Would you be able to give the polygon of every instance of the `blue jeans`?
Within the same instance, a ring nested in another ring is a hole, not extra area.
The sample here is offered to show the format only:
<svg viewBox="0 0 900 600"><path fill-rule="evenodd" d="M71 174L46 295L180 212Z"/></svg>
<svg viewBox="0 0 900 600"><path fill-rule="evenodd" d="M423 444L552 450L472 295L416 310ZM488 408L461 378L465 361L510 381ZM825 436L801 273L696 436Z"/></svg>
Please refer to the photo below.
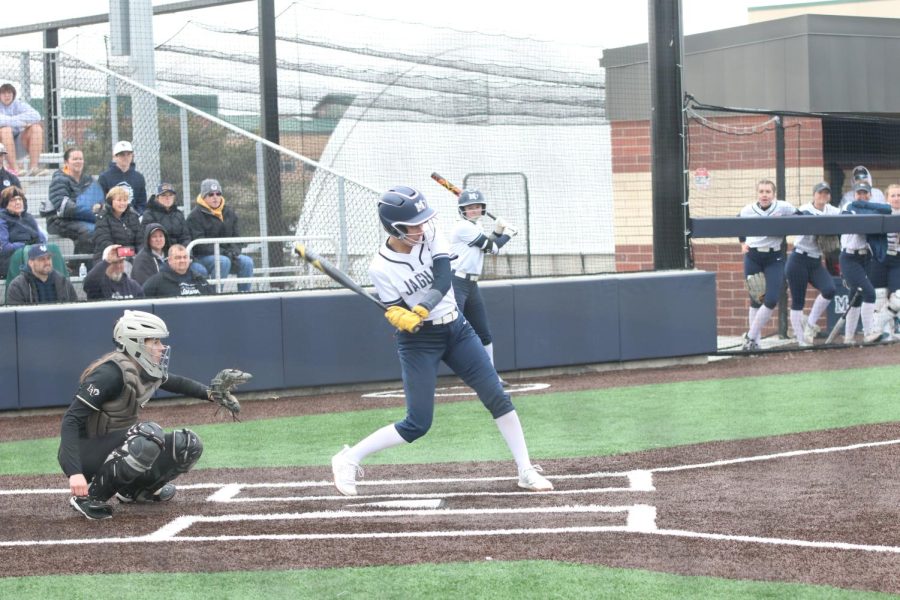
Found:
<svg viewBox="0 0 900 600"><path fill-rule="evenodd" d="M237 255L237 277L251 277L253 274L254 266L253 261L249 256L241 255ZM206 270L206 274L200 273L210 279L215 277L215 259L214 255L208 255L195 258L193 265L200 265ZM229 257L224 255L219 255L220 277L225 278L231 273L232 263ZM248 292L251 288L251 284L247 283L242 283L238 285L238 291L243 292ZM199 268L194 270L199 272Z"/></svg>

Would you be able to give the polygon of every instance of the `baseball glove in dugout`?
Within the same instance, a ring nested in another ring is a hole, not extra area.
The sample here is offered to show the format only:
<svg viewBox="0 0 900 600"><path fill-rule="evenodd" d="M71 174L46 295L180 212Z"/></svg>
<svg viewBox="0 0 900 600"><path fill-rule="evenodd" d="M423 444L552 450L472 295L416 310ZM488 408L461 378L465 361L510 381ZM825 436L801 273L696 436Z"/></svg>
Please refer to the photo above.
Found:
<svg viewBox="0 0 900 600"><path fill-rule="evenodd" d="M816 244L824 256L827 256L835 252L840 250L840 237L836 235L816 235Z"/></svg>
<svg viewBox="0 0 900 600"><path fill-rule="evenodd" d="M760 272L752 275L747 276L745 284L750 297L753 301L761 303L762 302L766 292L766 282L764 273Z"/></svg>

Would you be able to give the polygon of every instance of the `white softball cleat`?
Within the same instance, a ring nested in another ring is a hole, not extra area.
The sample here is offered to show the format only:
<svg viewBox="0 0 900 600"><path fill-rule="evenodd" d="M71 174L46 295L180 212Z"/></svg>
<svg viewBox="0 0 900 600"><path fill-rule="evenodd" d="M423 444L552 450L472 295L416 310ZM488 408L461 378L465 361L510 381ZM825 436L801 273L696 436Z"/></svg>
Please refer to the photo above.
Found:
<svg viewBox="0 0 900 600"><path fill-rule="evenodd" d="M357 496L356 483L357 476L362 477L364 472L358 463L354 462L346 456L350 449L346 444L339 453L332 457L331 463L335 487L342 495L349 496Z"/></svg>
<svg viewBox="0 0 900 600"><path fill-rule="evenodd" d="M543 470L539 465L534 465L520 472L518 484L519 487L530 491L540 492L545 491L551 491L554 489L552 483L542 475Z"/></svg>

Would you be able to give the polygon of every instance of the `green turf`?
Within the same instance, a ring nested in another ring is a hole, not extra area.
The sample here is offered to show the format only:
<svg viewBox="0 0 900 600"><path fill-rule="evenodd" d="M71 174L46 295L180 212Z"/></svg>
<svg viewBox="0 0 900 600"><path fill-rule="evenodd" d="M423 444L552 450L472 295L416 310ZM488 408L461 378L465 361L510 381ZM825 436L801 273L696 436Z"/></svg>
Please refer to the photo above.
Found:
<svg viewBox="0 0 900 600"><path fill-rule="evenodd" d="M900 420L900 404L886 391L900 386L900 369L893 367L650 385L611 389L514 397L534 459L607 455L718 440L742 439ZM197 468L312 465L323 465L345 443L353 443L379 427L403 417L402 407L364 411L195 426L206 449ZM370 457L369 463L418 463L481 460L510 460L509 452L488 415L477 401L438 404L434 426L427 436L414 444L388 450ZM58 438L0 443L0 474L26 474L59 473L56 457ZM167 427L191 425L186 423L163 423ZM153 419L153 409L144 412L145 418ZM247 403L247 412L253 411L253 403Z"/></svg>
<svg viewBox="0 0 900 600"><path fill-rule="evenodd" d="M542 561L499 562L486 560L479 563L422 564L411 566L259 572L142 574L59 576L0 579L0 597L21 600L55 598L98 600L150 595L168 600L237 599L262 598L366 599L454 598L504 600L541 599L584 599L649 600L726 598L733 600L772 598L799 600L875 599L893 597L883 594L845 590L831 587L682 576L644 571Z"/></svg>

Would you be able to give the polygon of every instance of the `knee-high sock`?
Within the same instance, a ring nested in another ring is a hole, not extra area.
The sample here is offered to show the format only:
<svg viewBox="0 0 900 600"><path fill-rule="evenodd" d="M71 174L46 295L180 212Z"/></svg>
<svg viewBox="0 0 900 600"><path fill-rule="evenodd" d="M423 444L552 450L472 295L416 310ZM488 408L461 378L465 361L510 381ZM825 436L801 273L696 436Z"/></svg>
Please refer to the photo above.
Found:
<svg viewBox="0 0 900 600"><path fill-rule="evenodd" d="M810 311L808 322L811 325L816 325L818 321L826 309L830 302L830 300L825 299L820 293L816 298Z"/></svg>
<svg viewBox="0 0 900 600"><path fill-rule="evenodd" d="M748 333L748 337L753 340L759 342L761 338L761 332L768 322L774 310L762 305L758 310L755 318Z"/></svg>
<svg viewBox="0 0 900 600"><path fill-rule="evenodd" d="M530 459L521 424L516 411L514 410L494 420L503 437L512 453L519 472L531 467Z"/></svg>
<svg viewBox="0 0 900 600"><path fill-rule="evenodd" d="M875 332L875 320L874 316L875 310L875 303L866 303L864 302L861 307L861 314L863 330L866 335L871 334Z"/></svg>
<svg viewBox="0 0 900 600"><path fill-rule="evenodd" d="M757 315L759 308L757 307L750 306L748 313L748 331L752 327ZM747 336L752 337L753 336Z"/></svg>
<svg viewBox="0 0 900 600"><path fill-rule="evenodd" d="M365 457L381 450L407 443L405 439L401 437L394 425L390 424L377 430L350 448L347 456L359 464Z"/></svg>
<svg viewBox="0 0 900 600"><path fill-rule="evenodd" d="M492 365L494 364L493 342L489 344L483 346L489 358Z"/></svg>
<svg viewBox="0 0 900 600"><path fill-rule="evenodd" d="M847 309L845 323L845 331L844 336L847 338L854 338L859 321L861 309L860 307L851 307Z"/></svg>
<svg viewBox="0 0 900 600"><path fill-rule="evenodd" d="M804 315L802 310L792 310L790 312L790 319L796 340L800 343L806 343L804 330L805 322Z"/></svg>

